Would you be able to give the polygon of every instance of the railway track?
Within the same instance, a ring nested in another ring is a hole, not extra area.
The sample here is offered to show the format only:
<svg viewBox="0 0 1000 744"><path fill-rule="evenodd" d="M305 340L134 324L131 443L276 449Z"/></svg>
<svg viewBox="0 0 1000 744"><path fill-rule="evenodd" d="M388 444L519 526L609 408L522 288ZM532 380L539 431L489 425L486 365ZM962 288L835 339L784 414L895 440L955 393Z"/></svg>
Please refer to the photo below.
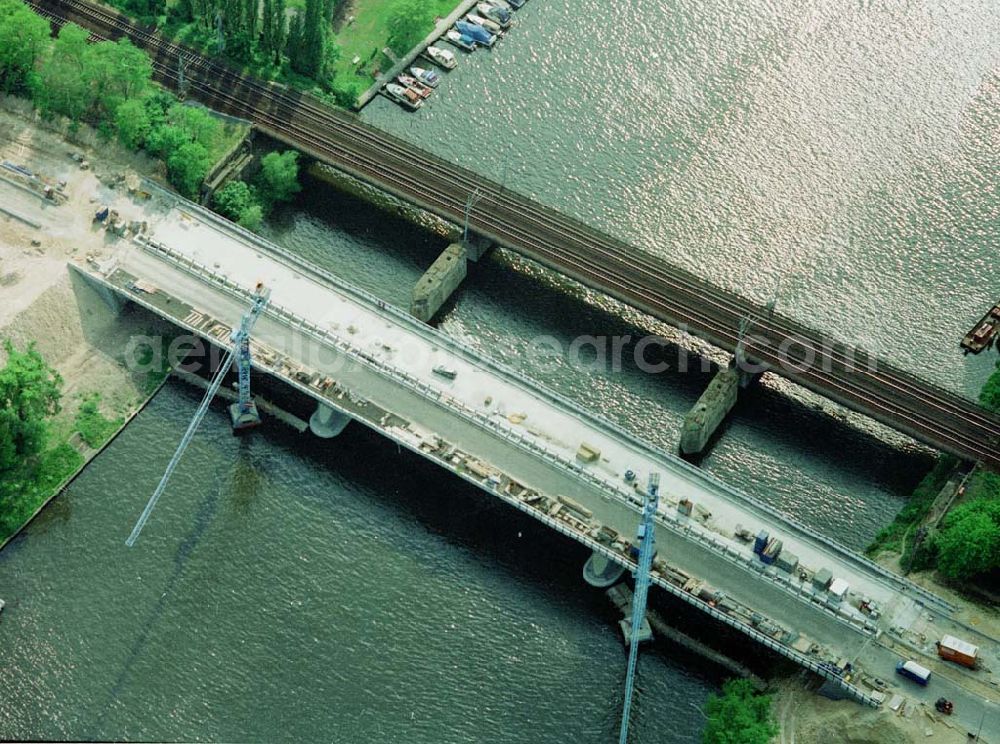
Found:
<svg viewBox="0 0 1000 744"><path fill-rule="evenodd" d="M712 285L702 279L479 176L361 123L356 117L328 107L311 96L250 77L137 26L117 12L82 0L28 0L29 4L56 24L71 20L89 29L95 38L127 37L150 54L157 80L168 87L178 88L177 63L184 60L188 94L215 108L248 119L273 137L451 221L462 222L467 198L477 189L482 197L470 212L470 227L493 240L574 279L733 351L737 345L741 319L752 318L747 356L791 380L929 444L1000 470L1000 418L965 400L754 303Z"/></svg>

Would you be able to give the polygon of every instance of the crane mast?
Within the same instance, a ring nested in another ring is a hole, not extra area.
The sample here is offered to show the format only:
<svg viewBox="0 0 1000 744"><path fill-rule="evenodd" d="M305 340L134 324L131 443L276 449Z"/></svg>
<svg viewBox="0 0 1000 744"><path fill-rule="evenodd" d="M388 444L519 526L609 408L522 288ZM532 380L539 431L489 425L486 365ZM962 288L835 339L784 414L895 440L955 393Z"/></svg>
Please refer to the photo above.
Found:
<svg viewBox="0 0 1000 744"><path fill-rule="evenodd" d="M653 556L655 552L654 527L654 520L658 507L659 473L651 473L649 476L642 518L637 531L637 538L640 544L635 579L635 590L632 602L631 633L629 639L629 652L624 703L621 722L619 744L626 744L633 691L641 626L645 616L647 596L650 583L650 570Z"/></svg>
<svg viewBox="0 0 1000 744"><path fill-rule="evenodd" d="M255 289L252 305L242 317L238 328L234 328L230 335L231 345L222 363L217 370L199 406L156 488L126 541L126 545L130 547L134 545L173 473L194 436L224 378L236 359L239 375L239 401L231 406L230 412L235 430L258 424L260 419L250 395L250 370L251 362L249 341L251 331L270 298L270 291L259 282ZM238 425L238 420L247 422Z"/></svg>

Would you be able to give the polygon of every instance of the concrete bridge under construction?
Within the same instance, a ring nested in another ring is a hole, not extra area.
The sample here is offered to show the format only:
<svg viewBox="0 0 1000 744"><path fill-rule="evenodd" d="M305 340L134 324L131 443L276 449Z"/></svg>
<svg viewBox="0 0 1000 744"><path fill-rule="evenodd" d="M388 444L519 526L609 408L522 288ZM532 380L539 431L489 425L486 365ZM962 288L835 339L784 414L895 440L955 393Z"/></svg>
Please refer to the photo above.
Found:
<svg viewBox="0 0 1000 744"><path fill-rule="evenodd" d="M994 659L1000 648L997 641L959 623L949 602L918 587L780 513L736 491L671 454L656 449L499 364L471 352L442 333L205 210L151 187L155 195L140 215L150 231L69 264L115 306L131 301L211 343L225 344L261 280L271 292L269 303L256 324L252 344L254 369L316 400L313 433L333 438L352 420L365 425L615 563L634 569L632 552L647 473L662 474L660 509L656 517L660 553L652 567L654 585L828 680L832 687L864 703L878 706L885 694L876 677L896 685L895 662L912 657L935 669L935 687L907 689L906 694L920 700L947 695L970 728L983 708L990 689L982 674L936 661L932 633L950 633L970 638ZM746 538L763 530L783 542L784 563L767 565ZM154 516L143 539L163 539ZM847 588L831 593L831 577Z"/></svg>
<svg viewBox="0 0 1000 744"><path fill-rule="evenodd" d="M461 224L468 212L468 225L478 234L669 323L678 325L726 350L735 351L743 338L745 359L932 446L1000 471L1000 417L973 403L839 341L830 338L764 306L714 286L697 277L469 171L364 124L353 115L334 110L306 94L251 78L164 39L112 11L81 0L28 0L35 9L58 24L71 19L99 38L129 38L153 57L156 79L218 110L250 120L263 132L313 157L448 220ZM178 76L183 61L183 82Z"/></svg>

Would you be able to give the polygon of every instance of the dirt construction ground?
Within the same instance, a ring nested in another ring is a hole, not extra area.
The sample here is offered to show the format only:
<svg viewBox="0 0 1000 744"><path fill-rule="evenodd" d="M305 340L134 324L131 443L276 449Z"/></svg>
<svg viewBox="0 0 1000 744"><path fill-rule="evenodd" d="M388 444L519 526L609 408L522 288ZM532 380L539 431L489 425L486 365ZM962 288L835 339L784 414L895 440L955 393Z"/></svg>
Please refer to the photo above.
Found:
<svg viewBox="0 0 1000 744"><path fill-rule="evenodd" d="M19 100L0 98L0 160L26 167L50 181L64 181L68 204L55 205L17 186L17 178L0 168L0 207L36 222L38 226L0 212L0 339L9 339L22 349L31 340L64 378L63 419L73 416L81 395L99 392L106 413L123 414L139 400L144 378L130 374L122 362L130 337L160 329L156 320L141 313L127 311L120 317L90 288L69 273L66 264L71 257L86 255L101 256L107 237L92 226L89 216L98 203L113 203L122 197L99 181L121 173L135 179L135 172L154 173L153 162L98 141L85 127L69 143L56 131L36 126L31 109ZM79 152L94 165L86 170L68 156L70 152ZM0 364L5 355L0 348Z"/></svg>

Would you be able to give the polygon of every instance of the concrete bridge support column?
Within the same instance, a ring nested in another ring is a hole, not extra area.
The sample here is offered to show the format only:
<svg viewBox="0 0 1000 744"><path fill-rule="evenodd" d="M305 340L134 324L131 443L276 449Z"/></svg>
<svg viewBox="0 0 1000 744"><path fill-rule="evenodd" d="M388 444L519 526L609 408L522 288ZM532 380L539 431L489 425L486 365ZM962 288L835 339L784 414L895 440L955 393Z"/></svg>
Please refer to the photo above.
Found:
<svg viewBox="0 0 1000 744"><path fill-rule="evenodd" d="M696 456L702 454L713 435L737 402L743 374L737 367L731 366L718 372L709 384L705 391L685 417L683 422L679 448L681 456Z"/></svg>
<svg viewBox="0 0 1000 744"><path fill-rule="evenodd" d="M351 420L351 417L319 402L316 410L309 420L309 427L311 432L318 437L326 439L333 438L340 434Z"/></svg>
<svg viewBox="0 0 1000 744"><path fill-rule="evenodd" d="M413 316L424 322L429 322L451 295L465 277L467 272L467 249L459 243L451 243L435 261L414 287L410 311Z"/></svg>

